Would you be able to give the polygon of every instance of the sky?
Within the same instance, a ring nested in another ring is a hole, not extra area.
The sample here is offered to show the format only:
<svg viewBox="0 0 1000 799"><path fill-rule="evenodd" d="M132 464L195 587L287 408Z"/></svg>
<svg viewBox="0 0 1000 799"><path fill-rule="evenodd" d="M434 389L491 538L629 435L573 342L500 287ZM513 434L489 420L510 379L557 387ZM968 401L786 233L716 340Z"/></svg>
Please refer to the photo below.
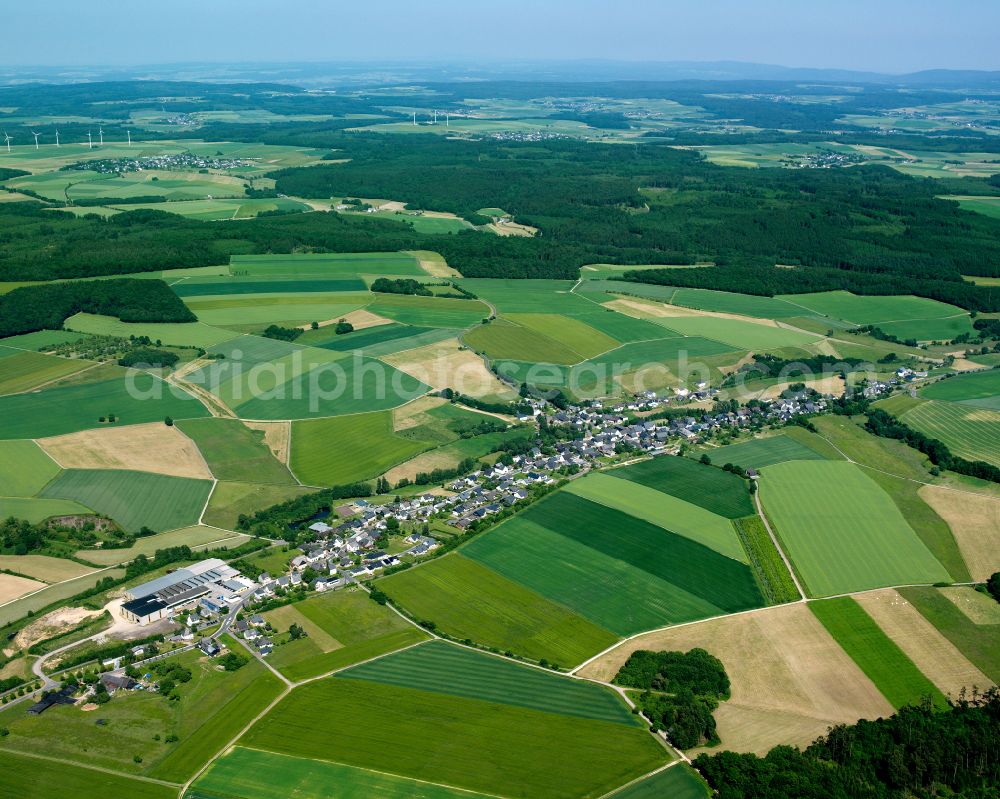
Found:
<svg viewBox="0 0 1000 799"><path fill-rule="evenodd" d="M1000 69L1000 0L496 0L176 0L155 3L142 0L47 0L43 3L4 2L0 24L5 30L0 65L135 65L189 62L441 60L492 61L512 59L547 60L598 59L646 61L732 60L800 67L829 67L897 73L933 68Z"/></svg>

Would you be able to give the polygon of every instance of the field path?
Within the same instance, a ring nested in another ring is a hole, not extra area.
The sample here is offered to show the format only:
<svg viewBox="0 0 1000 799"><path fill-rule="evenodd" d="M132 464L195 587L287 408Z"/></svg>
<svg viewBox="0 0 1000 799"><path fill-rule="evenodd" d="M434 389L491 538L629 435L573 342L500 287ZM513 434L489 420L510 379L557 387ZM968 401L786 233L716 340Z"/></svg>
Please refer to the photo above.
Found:
<svg viewBox="0 0 1000 799"><path fill-rule="evenodd" d="M791 576L800 597L799 601L804 601L806 596L790 560L782 548L778 539L773 531L763 510L759 496L759 491L754 491L754 499L757 512L765 527L773 544L780 555L787 569Z"/></svg>
<svg viewBox="0 0 1000 799"><path fill-rule="evenodd" d="M124 777L141 781L173 788L178 787L178 783L161 780L137 774L128 773L94 765L54 757L34 752L18 750L17 755L90 770L112 775L118 777Z"/></svg>

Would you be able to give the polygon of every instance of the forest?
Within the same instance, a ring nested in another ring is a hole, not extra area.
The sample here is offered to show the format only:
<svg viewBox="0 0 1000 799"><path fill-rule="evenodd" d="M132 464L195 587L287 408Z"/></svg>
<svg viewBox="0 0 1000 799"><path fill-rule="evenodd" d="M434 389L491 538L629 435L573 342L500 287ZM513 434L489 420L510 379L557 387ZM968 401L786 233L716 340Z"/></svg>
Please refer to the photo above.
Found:
<svg viewBox="0 0 1000 799"><path fill-rule="evenodd" d="M122 279L64 282L20 287L0 296L0 338L45 329L60 330L65 320L76 313L85 312L116 317L125 322L194 322L197 318L163 280Z"/></svg>
<svg viewBox="0 0 1000 799"><path fill-rule="evenodd" d="M862 720L851 726L839 725L804 750L787 746L777 746L764 757L727 751L712 755L702 754L693 762L720 799L857 799L902 799L944 796L978 799L995 796L1000 773L1000 693L994 688L984 695L963 696L946 711L935 711L930 704L904 707L893 716L872 721Z"/></svg>

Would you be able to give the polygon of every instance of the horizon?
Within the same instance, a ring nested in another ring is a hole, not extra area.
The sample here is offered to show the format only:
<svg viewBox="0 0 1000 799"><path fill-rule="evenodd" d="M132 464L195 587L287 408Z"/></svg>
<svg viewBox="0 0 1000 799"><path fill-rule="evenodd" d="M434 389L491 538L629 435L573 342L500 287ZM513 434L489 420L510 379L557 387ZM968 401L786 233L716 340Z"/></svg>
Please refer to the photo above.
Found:
<svg viewBox="0 0 1000 799"><path fill-rule="evenodd" d="M544 4L510 0L502 14L450 0L419 7L395 0L385 0L377 14L365 8L319 6L307 0L291 0L277 8L259 1L218 0L208 7L193 0L178 0L169 18L114 0L93 8L56 0L48 6L44 26L38 25L38 12L30 7L7 8L6 25L20 34L6 44L0 63L4 68L129 68L177 64L402 63L458 63L605 61L639 64L687 62L733 62L764 65L792 65L791 69L845 70L896 75L933 69L994 71L1000 69L1000 58L991 40L1000 26L1000 6L980 0L960 0L944 10L934 3L889 0L873 5L860 0L802 5L785 0L762 0L751 8L734 0L722 0L705 9L641 0L610 8L593 0L552 0Z"/></svg>

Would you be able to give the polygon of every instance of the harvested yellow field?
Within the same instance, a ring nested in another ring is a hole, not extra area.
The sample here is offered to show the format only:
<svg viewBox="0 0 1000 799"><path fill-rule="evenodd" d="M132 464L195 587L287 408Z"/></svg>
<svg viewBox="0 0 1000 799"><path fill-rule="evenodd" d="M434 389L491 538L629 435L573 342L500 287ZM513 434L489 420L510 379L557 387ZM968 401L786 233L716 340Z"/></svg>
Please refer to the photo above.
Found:
<svg viewBox="0 0 1000 799"><path fill-rule="evenodd" d="M407 254L414 256L418 261L421 268L431 276L448 278L453 277L461 277L461 273L457 270L449 266L442 255L431 251L407 251Z"/></svg>
<svg viewBox="0 0 1000 799"><path fill-rule="evenodd" d="M989 596L976 590L969 586L958 586L940 589L941 594L954 604L976 625L1000 625L1000 605Z"/></svg>
<svg viewBox="0 0 1000 799"><path fill-rule="evenodd" d="M958 649L935 628L916 608L892 588L855 596L856 600L884 631L903 651L926 677L944 694L957 698L962 688L971 689L974 685L983 690L994 683L964 657Z"/></svg>
<svg viewBox="0 0 1000 799"><path fill-rule="evenodd" d="M15 575L0 573L0 604L6 603L45 587L46 583Z"/></svg>
<svg viewBox="0 0 1000 799"><path fill-rule="evenodd" d="M845 382L840 376L829 376L829 377L813 380L784 382L770 386L762 391L759 396L760 399L772 400L777 398L794 383L802 382L807 387L813 389L821 394L831 394L835 396L843 395L845 388Z"/></svg>
<svg viewBox="0 0 1000 799"><path fill-rule="evenodd" d="M285 632L292 624L296 624L302 628L310 640L324 653L331 652L344 646L318 625L299 611L294 605L287 605L264 614L265 619L279 632Z"/></svg>
<svg viewBox="0 0 1000 799"><path fill-rule="evenodd" d="M514 222L510 221L506 222L497 222L491 223L487 226L491 231L500 236L508 236L531 237L537 235L538 229L534 227Z"/></svg>
<svg viewBox="0 0 1000 799"><path fill-rule="evenodd" d="M632 652L639 649L687 651L698 646L721 658L732 683L732 698L721 705L716 715L723 746L734 751L763 753L779 743L804 745L825 732L828 726L893 714L892 706L823 627L803 602L657 631L628 641L582 669L580 675L609 682Z"/></svg>
<svg viewBox="0 0 1000 799"><path fill-rule="evenodd" d="M440 452L441 448L422 453L411 459L394 467L385 473L386 479L394 485L404 478L414 481L418 473L429 473L436 469L454 468L456 461L455 457L447 452Z"/></svg>
<svg viewBox="0 0 1000 799"><path fill-rule="evenodd" d="M287 464L289 455L291 423L287 421L272 422L244 421L243 424L247 427L264 433L264 443L281 463Z"/></svg>
<svg viewBox="0 0 1000 799"><path fill-rule="evenodd" d="M438 390L449 388L468 396L477 397L502 395L512 397L512 392L487 369L483 360L472 351L463 347L457 339L450 339L411 350L382 357L382 360Z"/></svg>
<svg viewBox="0 0 1000 799"><path fill-rule="evenodd" d="M926 485L919 489L918 494L950 527L963 558L974 581L984 581L992 574L1000 569L1000 500L983 495L979 495Z"/></svg>
<svg viewBox="0 0 1000 799"><path fill-rule="evenodd" d="M176 427L155 422L147 424L89 430L38 440L38 444L63 468L99 469L121 469L154 472L170 476L211 479L212 475L197 446Z"/></svg>
<svg viewBox="0 0 1000 799"><path fill-rule="evenodd" d="M67 559L40 555L2 555L0 559L0 570L7 570L49 583L55 583L76 578L93 571L94 569Z"/></svg>
<svg viewBox="0 0 1000 799"><path fill-rule="evenodd" d="M602 304L617 311L639 318L674 318L691 317L729 319L771 327L788 327L770 319L745 316L731 313L707 311L635 298L629 298L610 301Z"/></svg>

